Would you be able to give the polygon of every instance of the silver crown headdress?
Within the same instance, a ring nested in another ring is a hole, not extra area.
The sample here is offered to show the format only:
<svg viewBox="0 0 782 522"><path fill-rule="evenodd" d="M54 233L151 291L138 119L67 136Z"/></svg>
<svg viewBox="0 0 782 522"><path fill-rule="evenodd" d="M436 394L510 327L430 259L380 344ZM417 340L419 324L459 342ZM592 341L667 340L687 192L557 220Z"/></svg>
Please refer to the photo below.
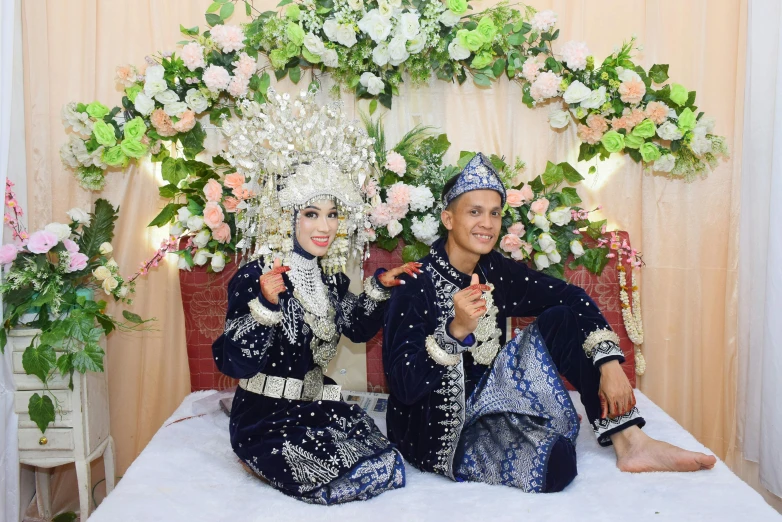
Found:
<svg viewBox="0 0 782 522"><path fill-rule="evenodd" d="M269 87L266 104L248 100L240 101L241 118L224 122L223 129L227 139L227 148L223 156L237 171L245 176L245 187L254 195L237 205L237 248L252 260L262 256L268 265L278 256L285 262L293 249L294 217L298 210L317 200L334 199L339 211L340 223L336 239L320 262L327 274L345 270L348 257L361 255L368 238L366 234L368 205L361 187L369 177L374 175L374 142L357 123L346 120L340 101L321 106L315 100L316 90L302 91L298 97L278 93Z"/></svg>

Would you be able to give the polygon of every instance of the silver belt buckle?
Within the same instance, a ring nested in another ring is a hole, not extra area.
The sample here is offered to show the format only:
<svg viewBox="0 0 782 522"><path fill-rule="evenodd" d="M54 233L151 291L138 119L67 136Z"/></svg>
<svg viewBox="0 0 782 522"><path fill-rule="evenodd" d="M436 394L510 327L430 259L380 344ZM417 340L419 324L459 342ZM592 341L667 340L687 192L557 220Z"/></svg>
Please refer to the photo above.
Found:
<svg viewBox="0 0 782 522"><path fill-rule="evenodd" d="M266 381L265 386L262 394L272 398L282 398L285 387L285 383L286 379L281 377L271 376L266 376Z"/></svg>
<svg viewBox="0 0 782 522"><path fill-rule="evenodd" d="M322 400L337 401L341 400L341 385L323 385Z"/></svg>
<svg viewBox="0 0 782 522"><path fill-rule="evenodd" d="M283 396L285 399L294 400L300 400L303 382L301 380L290 378L286 379L286 381Z"/></svg>

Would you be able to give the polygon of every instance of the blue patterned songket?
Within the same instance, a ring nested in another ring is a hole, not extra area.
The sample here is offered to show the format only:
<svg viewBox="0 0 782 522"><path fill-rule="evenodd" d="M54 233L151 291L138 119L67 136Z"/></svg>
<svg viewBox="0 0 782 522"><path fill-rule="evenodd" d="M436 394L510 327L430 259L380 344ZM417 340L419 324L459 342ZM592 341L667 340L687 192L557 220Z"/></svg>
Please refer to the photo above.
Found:
<svg viewBox="0 0 782 522"><path fill-rule="evenodd" d="M472 158L459 175L459 178L454 186L448 193L443 196L443 201L446 206L457 197L467 192L477 190L493 190L498 192L501 196L503 205L505 204L506 198L506 190L496 171L488 158L479 152Z"/></svg>

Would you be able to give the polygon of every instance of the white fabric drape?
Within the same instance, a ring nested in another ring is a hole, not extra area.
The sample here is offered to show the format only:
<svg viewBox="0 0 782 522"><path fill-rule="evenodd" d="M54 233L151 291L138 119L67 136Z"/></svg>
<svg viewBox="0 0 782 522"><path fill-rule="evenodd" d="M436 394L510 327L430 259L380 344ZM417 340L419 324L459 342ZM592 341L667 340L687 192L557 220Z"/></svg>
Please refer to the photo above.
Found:
<svg viewBox="0 0 782 522"><path fill-rule="evenodd" d="M747 69L740 231L739 326L738 435L744 459L758 463L759 483L777 496L782 496L782 401L782 384L779 378L782 373L782 264L782 234L778 225L782 219L782 124L782 10L778 0L751 0L749 4L747 55Z"/></svg>

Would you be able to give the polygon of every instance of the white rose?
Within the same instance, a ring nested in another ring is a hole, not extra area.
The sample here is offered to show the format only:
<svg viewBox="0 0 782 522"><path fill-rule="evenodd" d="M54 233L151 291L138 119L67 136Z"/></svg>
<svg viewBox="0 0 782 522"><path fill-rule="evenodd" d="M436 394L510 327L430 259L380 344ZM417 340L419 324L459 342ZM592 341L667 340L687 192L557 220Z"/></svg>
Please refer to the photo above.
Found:
<svg viewBox="0 0 782 522"><path fill-rule="evenodd" d="M544 233L539 236L538 241L539 245L541 249L544 253L548 254L556 250L556 243L550 234Z"/></svg>
<svg viewBox="0 0 782 522"><path fill-rule="evenodd" d="M181 222L178 221L171 225L169 230L169 234L177 237L182 235L184 231L184 227Z"/></svg>
<svg viewBox="0 0 782 522"><path fill-rule="evenodd" d="M547 254L547 256L551 263L554 264L560 263L561 259L561 256L557 250L555 250L552 252Z"/></svg>
<svg viewBox="0 0 782 522"><path fill-rule="evenodd" d="M333 49L327 49L321 54L321 58L324 64L328 67L338 67L339 64L337 51Z"/></svg>
<svg viewBox="0 0 782 522"><path fill-rule="evenodd" d="M71 219L71 220L81 224L89 223L90 220L89 215L86 211L78 207L74 207L67 212L67 214Z"/></svg>
<svg viewBox="0 0 782 522"><path fill-rule="evenodd" d="M111 294L113 290L117 288L118 284L117 280L113 277L109 277L104 279L102 285L101 285L104 291L107 295Z"/></svg>
<svg viewBox="0 0 782 522"><path fill-rule="evenodd" d="M606 101L607 97L606 90L606 86L601 86L597 89L592 91L587 99L581 102L581 107L588 109L597 109L601 107Z"/></svg>
<svg viewBox="0 0 782 522"><path fill-rule="evenodd" d="M111 272L107 267L103 266L98 266L92 273L97 280L102 281L106 279L111 277Z"/></svg>
<svg viewBox="0 0 782 522"><path fill-rule="evenodd" d="M701 156L712 151L713 145L711 141L706 137L704 128L696 128L689 146L696 155Z"/></svg>
<svg viewBox="0 0 782 522"><path fill-rule="evenodd" d="M178 269L181 270L185 270L190 271L191 267L184 256L180 255L178 259Z"/></svg>
<svg viewBox="0 0 782 522"><path fill-rule="evenodd" d="M180 207L177 213L177 219L182 222L186 222L191 215L192 215L187 207Z"/></svg>
<svg viewBox="0 0 782 522"><path fill-rule="evenodd" d="M193 255L193 260L194 264L198 266L202 266L206 264L209 259L213 255L204 249L200 249L196 251L194 257Z"/></svg>
<svg viewBox="0 0 782 522"><path fill-rule="evenodd" d="M703 116L697 123L694 132L697 133L702 131L705 134L712 134L716 123L713 117L707 116Z"/></svg>
<svg viewBox="0 0 782 522"><path fill-rule="evenodd" d="M187 104L184 102L173 102L175 103L166 104L164 107L164 112L170 116L174 116L178 117L182 115L188 108Z"/></svg>
<svg viewBox="0 0 782 522"><path fill-rule="evenodd" d="M550 228L549 222L545 216L536 213L532 219L533 224L545 232L548 232Z"/></svg>
<svg viewBox="0 0 782 522"><path fill-rule="evenodd" d="M617 67L616 70L620 82L635 81L642 81L640 75L631 69L627 69L622 67Z"/></svg>
<svg viewBox="0 0 782 522"><path fill-rule="evenodd" d="M382 79L370 72L366 72L361 75L360 80L360 84L367 88L367 92L372 95L376 95L383 91L384 85Z"/></svg>
<svg viewBox="0 0 782 522"><path fill-rule="evenodd" d="M683 136L682 132L678 129L677 125L671 122L665 122L657 128L657 135L661 138L665 140L672 140L670 141L681 139Z"/></svg>
<svg viewBox="0 0 782 522"><path fill-rule="evenodd" d="M312 33L308 33L304 38L303 43L304 47L310 52L316 55L320 56L323 52L325 50L325 46L322 40L317 36Z"/></svg>
<svg viewBox="0 0 782 522"><path fill-rule="evenodd" d="M457 61L465 60L469 57L471 53L468 49L464 47L459 44L457 39L455 39L448 45L448 50L450 58Z"/></svg>
<svg viewBox="0 0 782 522"><path fill-rule="evenodd" d="M207 228L203 228L197 233L193 239L193 243L198 247L201 248L205 247L211 238L211 231Z"/></svg>
<svg viewBox="0 0 782 522"><path fill-rule="evenodd" d="M144 87L144 92L147 96L152 97L156 96L158 94L162 93L167 90L167 83L163 80L146 80Z"/></svg>
<svg viewBox="0 0 782 522"><path fill-rule="evenodd" d="M195 216L195 215L188 218L187 223L187 228L193 231L198 231L202 229L204 225L204 220L202 216Z"/></svg>
<svg viewBox="0 0 782 522"><path fill-rule="evenodd" d="M578 240L573 240L570 244L570 249L573 254L575 258L579 258L581 256L585 253L582 243Z"/></svg>
<svg viewBox="0 0 782 522"><path fill-rule="evenodd" d="M327 38L331 41L336 41L336 35L338 24L335 18L328 18L324 23L322 27L323 31Z"/></svg>
<svg viewBox="0 0 782 522"><path fill-rule="evenodd" d="M53 234L57 237L59 241L68 238L71 234L71 229L69 225L61 223L56 222L52 222L44 227L44 230Z"/></svg>
<svg viewBox="0 0 782 522"><path fill-rule="evenodd" d="M224 254L220 252L216 252L212 257L211 266L214 272L218 272L222 271L225 266L225 258Z"/></svg>
<svg viewBox="0 0 782 522"><path fill-rule="evenodd" d="M579 81L577 80L572 82L565 92L563 98L567 104L572 104L580 103L588 98L592 92L591 89Z"/></svg>
<svg viewBox="0 0 782 522"><path fill-rule="evenodd" d="M409 57L409 53L406 48L406 41L403 37L395 36L390 42L388 46L389 52L389 63L395 67L405 61Z"/></svg>
<svg viewBox="0 0 782 522"><path fill-rule="evenodd" d="M117 292L119 297L121 298L125 298L128 294L129 293L129 289L128 286L122 286L118 292Z"/></svg>
<svg viewBox="0 0 782 522"><path fill-rule="evenodd" d="M565 127L569 124L570 120L570 113L567 111L559 109L555 109L549 112L549 123L552 128L560 129Z"/></svg>
<svg viewBox="0 0 782 522"><path fill-rule="evenodd" d="M106 263L106 267L111 268L109 269L114 269L118 268L118 264L114 258L113 257Z"/></svg>
<svg viewBox="0 0 782 522"><path fill-rule="evenodd" d="M155 66L150 66L146 68L145 75L145 80L163 80L164 78L165 68L161 65L153 65Z"/></svg>
<svg viewBox="0 0 782 522"><path fill-rule="evenodd" d="M105 242L101 244L99 248L99 252L103 255L107 255L113 252L113 247L109 242Z"/></svg>
<svg viewBox="0 0 782 522"><path fill-rule="evenodd" d="M408 41L407 45L407 49L409 53L413 54L417 54L422 51L425 47L426 43L426 37L419 33Z"/></svg>
<svg viewBox="0 0 782 522"><path fill-rule="evenodd" d="M357 41L356 32L351 24L341 24L337 27L336 36L337 42L344 46L349 48L353 46Z"/></svg>
<svg viewBox="0 0 782 522"><path fill-rule="evenodd" d="M563 226L571 222L572 218L571 209L568 207L557 207L554 211L550 212L548 216L550 221L555 224L559 226Z"/></svg>
<svg viewBox="0 0 782 522"><path fill-rule="evenodd" d="M380 66L384 66L388 63L389 59L389 55L388 46L386 42L382 42L375 47L372 52L373 62Z"/></svg>
<svg viewBox="0 0 782 522"><path fill-rule="evenodd" d="M458 24L462 16L454 12L447 8L440 16L438 20L442 24L447 27L452 27Z"/></svg>
<svg viewBox="0 0 782 522"><path fill-rule="evenodd" d="M166 90L160 93L159 93L154 96L157 101L164 105L180 101L178 95L172 90Z"/></svg>
<svg viewBox="0 0 782 522"><path fill-rule="evenodd" d="M542 270L549 267L550 265L548 257L545 253L536 253L534 257L535 265L538 270Z"/></svg>
<svg viewBox="0 0 782 522"><path fill-rule="evenodd" d="M363 0L348 0L348 4L350 8L354 11L359 11L364 7Z"/></svg>
<svg viewBox="0 0 782 522"><path fill-rule="evenodd" d="M418 34L420 29L419 16L416 12L408 12L403 14L399 17L396 29L396 35L405 38L406 40L410 40Z"/></svg>
<svg viewBox="0 0 782 522"><path fill-rule="evenodd" d="M653 167L654 170L660 172L671 172L675 165L675 157L671 154L667 154L662 156L654 162Z"/></svg>
<svg viewBox="0 0 782 522"><path fill-rule="evenodd" d="M400 233L404 228L398 220L393 220L387 224L387 229L390 237L394 237Z"/></svg>
<svg viewBox="0 0 782 522"><path fill-rule="evenodd" d="M388 0L388 3L391 7L396 8L400 8L402 4L402 0Z"/></svg>
<svg viewBox="0 0 782 522"><path fill-rule="evenodd" d="M202 112L208 108L208 101L206 97L199 89L192 88L187 91L185 98L185 102L189 108L198 114Z"/></svg>
<svg viewBox="0 0 782 522"><path fill-rule="evenodd" d="M138 113L147 116L152 113L155 108L155 104L151 97L147 96L144 92L139 92L136 97L134 103L134 107Z"/></svg>
<svg viewBox="0 0 782 522"><path fill-rule="evenodd" d="M380 15L388 19L390 19L394 11L393 7L385 0L378 0L378 11Z"/></svg>
<svg viewBox="0 0 782 522"><path fill-rule="evenodd" d="M373 9L365 14L358 23L358 26L360 30L368 35L374 42L379 43L384 42L390 33L392 25L390 20L382 15L377 9Z"/></svg>

